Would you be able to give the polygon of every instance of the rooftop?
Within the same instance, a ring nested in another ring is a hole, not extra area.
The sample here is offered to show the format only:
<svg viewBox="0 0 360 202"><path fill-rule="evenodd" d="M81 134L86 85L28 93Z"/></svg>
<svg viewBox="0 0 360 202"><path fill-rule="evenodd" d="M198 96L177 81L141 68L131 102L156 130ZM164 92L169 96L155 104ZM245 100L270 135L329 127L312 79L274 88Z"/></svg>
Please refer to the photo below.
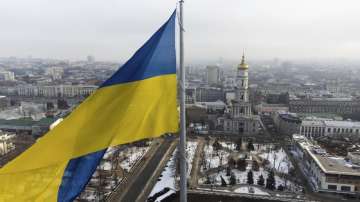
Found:
<svg viewBox="0 0 360 202"><path fill-rule="evenodd" d="M324 173L331 174L351 175L360 176L360 172L359 167L355 165L350 162L346 161L344 157L334 156L333 156L329 154L323 149L318 145L310 141L305 137L300 135L294 135L293 138L296 142L298 142L301 147L308 152L308 153L321 169Z"/></svg>
<svg viewBox="0 0 360 202"><path fill-rule="evenodd" d="M341 121L325 119L316 119L308 120L310 119L306 119L302 121L303 126L304 125L313 125L326 127L343 128L360 128L360 122L350 121Z"/></svg>

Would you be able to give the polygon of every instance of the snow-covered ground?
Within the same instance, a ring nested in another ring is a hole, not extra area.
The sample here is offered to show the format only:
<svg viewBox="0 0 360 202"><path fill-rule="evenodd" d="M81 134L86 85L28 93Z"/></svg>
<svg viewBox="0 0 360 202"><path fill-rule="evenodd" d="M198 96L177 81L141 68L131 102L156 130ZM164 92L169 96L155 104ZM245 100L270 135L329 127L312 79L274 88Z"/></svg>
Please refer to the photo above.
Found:
<svg viewBox="0 0 360 202"><path fill-rule="evenodd" d="M277 150L272 150L265 153L262 153L258 155L264 159L267 159L269 162L268 166L271 168L273 168L278 172L288 174L291 167L292 169L293 167L293 166L288 158L286 152L281 148Z"/></svg>
<svg viewBox="0 0 360 202"><path fill-rule="evenodd" d="M234 190L234 192L239 193L253 194L258 195L269 195L269 193L265 192L260 189L256 187L249 188L251 187L245 186L247 187L241 187ZM254 191L252 192L250 192L251 188Z"/></svg>
<svg viewBox="0 0 360 202"><path fill-rule="evenodd" d="M166 188L166 187L170 188L170 191L169 191L155 200L157 201L161 201L161 200L175 192L175 168L176 170L175 165L176 161L175 161L177 149L173 152L171 159L167 162L165 168L161 174L160 180L156 183L151 192L149 196L151 196L150 197Z"/></svg>
<svg viewBox="0 0 360 202"><path fill-rule="evenodd" d="M206 145L204 148L204 155L203 159L205 164L206 169L204 169L204 165L202 165L202 170L207 170L212 168L216 168L220 166L225 165L228 163L228 158L230 154L229 152L222 149L215 151L212 145Z"/></svg>
<svg viewBox="0 0 360 202"><path fill-rule="evenodd" d="M231 142L218 142L223 146L221 147L226 148L230 150L235 151L236 147L236 144Z"/></svg>
<svg viewBox="0 0 360 202"><path fill-rule="evenodd" d="M132 146L121 150L121 151L117 153L118 157L123 160L121 160L120 165L124 170L129 171L130 171L137 161L139 161L148 150L150 146L142 147ZM119 148L115 147L110 147L106 152L104 155L103 160L101 163L99 168L105 170L111 170L112 166L111 159L115 154Z"/></svg>
<svg viewBox="0 0 360 202"><path fill-rule="evenodd" d="M269 170L268 168L273 168L276 170L275 175L275 181L276 187L283 185L287 191L301 191L302 187L289 180L290 176L287 175L293 167L287 155L283 149L274 145L270 144L254 144L255 150L250 152L251 153L246 160L247 164L246 171L242 171L238 169L234 168L230 171L235 174L236 178L236 184L247 184L247 174L250 169L253 173L254 184L257 184L258 179L260 175L264 175L265 183L268 176ZM231 151L235 152L236 144L229 142L220 142L223 148L223 149L215 152L212 145L206 145L204 149L204 157L203 161L207 169L204 169L202 166L203 177L199 179L199 184L205 184L209 180L213 185L221 186L221 178L222 176L228 185L230 181L230 176L226 176L226 169L222 169L221 171L212 170L208 172L209 168L214 168L218 167L222 164L227 166L229 156ZM252 161L261 158L266 159L270 162L264 168L259 162L259 170L257 171L252 170ZM220 164L220 158L218 154L222 154L222 161Z"/></svg>
<svg viewBox="0 0 360 202"><path fill-rule="evenodd" d="M150 147L131 147L124 150L119 153L119 156L125 156L125 158L120 164L120 166L124 169L128 171L130 171L137 161L141 159L144 154L146 153L149 148Z"/></svg>
<svg viewBox="0 0 360 202"><path fill-rule="evenodd" d="M199 142L193 142L189 141L188 140L186 149L187 159L187 160L188 169L187 174L189 178L191 172L192 166L193 161L196 150L198 143Z"/></svg>
<svg viewBox="0 0 360 202"><path fill-rule="evenodd" d="M223 170L218 173L210 174L209 176L215 185L221 185L221 175L225 181L226 181L228 185L230 181L230 176L226 176L226 170ZM246 184L247 182L247 174L249 170L249 166L246 171L241 171L237 169L232 169L231 171L235 174L237 182L237 184ZM259 171L253 171L253 174L254 184L256 184L258 179L260 175L263 175L265 182L269 172L260 167ZM280 177L276 175L275 174L275 178L276 186L277 186L281 185L289 187L293 187L294 185L292 182ZM201 184L205 184L206 180L207 180L205 176L199 180L200 185Z"/></svg>

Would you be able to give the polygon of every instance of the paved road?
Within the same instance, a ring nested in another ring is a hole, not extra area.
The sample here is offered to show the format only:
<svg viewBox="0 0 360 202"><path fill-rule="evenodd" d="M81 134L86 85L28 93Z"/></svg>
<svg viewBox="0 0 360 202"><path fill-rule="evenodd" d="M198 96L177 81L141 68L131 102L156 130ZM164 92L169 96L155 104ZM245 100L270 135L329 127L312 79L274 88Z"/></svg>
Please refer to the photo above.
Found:
<svg viewBox="0 0 360 202"><path fill-rule="evenodd" d="M196 188L198 185L198 181L199 175L198 175L200 171L201 158L203 158L202 153L204 149L205 143L205 141L203 137L199 137L198 140L198 144L196 150L194 159L192 163L193 163L191 173L191 177L189 181L190 187L191 188Z"/></svg>
<svg viewBox="0 0 360 202"><path fill-rule="evenodd" d="M167 139L165 139L156 152L145 166L143 170L131 184L130 184L128 189L127 190L127 194L126 192L122 198L123 199L118 199L118 201L131 202L135 202L143 191L145 187L147 182L155 171L159 163L169 148L173 140Z"/></svg>

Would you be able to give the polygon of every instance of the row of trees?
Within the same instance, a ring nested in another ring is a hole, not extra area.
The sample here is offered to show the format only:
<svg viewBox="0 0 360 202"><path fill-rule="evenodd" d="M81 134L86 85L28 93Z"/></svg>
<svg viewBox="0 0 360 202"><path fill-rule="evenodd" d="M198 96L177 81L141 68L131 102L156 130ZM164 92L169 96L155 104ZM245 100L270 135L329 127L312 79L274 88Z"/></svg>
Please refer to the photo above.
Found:
<svg viewBox="0 0 360 202"><path fill-rule="evenodd" d="M255 149L255 148L253 144L252 139L249 139L247 143L246 147L248 151L254 151ZM236 142L236 150L239 151L241 150L242 146L242 138L239 138Z"/></svg>
<svg viewBox="0 0 360 202"><path fill-rule="evenodd" d="M260 175L256 182L256 184L260 186L264 186L265 184L265 188L271 190L275 190L276 188L280 191L282 191L284 190L284 186L280 184L277 188L276 185L275 176L273 171L270 171L266 180L265 179L263 176L264 175ZM247 174L247 184L251 185L255 184L254 178L252 170L250 170ZM229 185L236 185L237 183L236 174L235 176L234 172L231 172L230 175L229 181ZM221 180L221 184L222 186L226 186L228 185L224 178L221 176L220 175Z"/></svg>

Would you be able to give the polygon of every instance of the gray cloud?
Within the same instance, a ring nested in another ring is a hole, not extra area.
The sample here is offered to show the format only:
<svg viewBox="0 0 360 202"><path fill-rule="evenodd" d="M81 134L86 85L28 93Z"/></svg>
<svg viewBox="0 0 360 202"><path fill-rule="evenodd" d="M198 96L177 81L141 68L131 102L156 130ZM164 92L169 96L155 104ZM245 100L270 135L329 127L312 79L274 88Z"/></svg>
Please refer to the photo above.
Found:
<svg viewBox="0 0 360 202"><path fill-rule="evenodd" d="M360 4L358 0L254 0L185 0L186 54L188 60L202 60L218 58L233 59L239 58L244 47L250 58L269 58L278 57L287 58L332 57L357 58L360 51L360 14L358 10ZM176 5L176 0L105 0L2 0L0 4L0 56L16 56L23 57L27 56L78 59L84 58L89 54L93 55L100 60L126 60L168 17Z"/></svg>

